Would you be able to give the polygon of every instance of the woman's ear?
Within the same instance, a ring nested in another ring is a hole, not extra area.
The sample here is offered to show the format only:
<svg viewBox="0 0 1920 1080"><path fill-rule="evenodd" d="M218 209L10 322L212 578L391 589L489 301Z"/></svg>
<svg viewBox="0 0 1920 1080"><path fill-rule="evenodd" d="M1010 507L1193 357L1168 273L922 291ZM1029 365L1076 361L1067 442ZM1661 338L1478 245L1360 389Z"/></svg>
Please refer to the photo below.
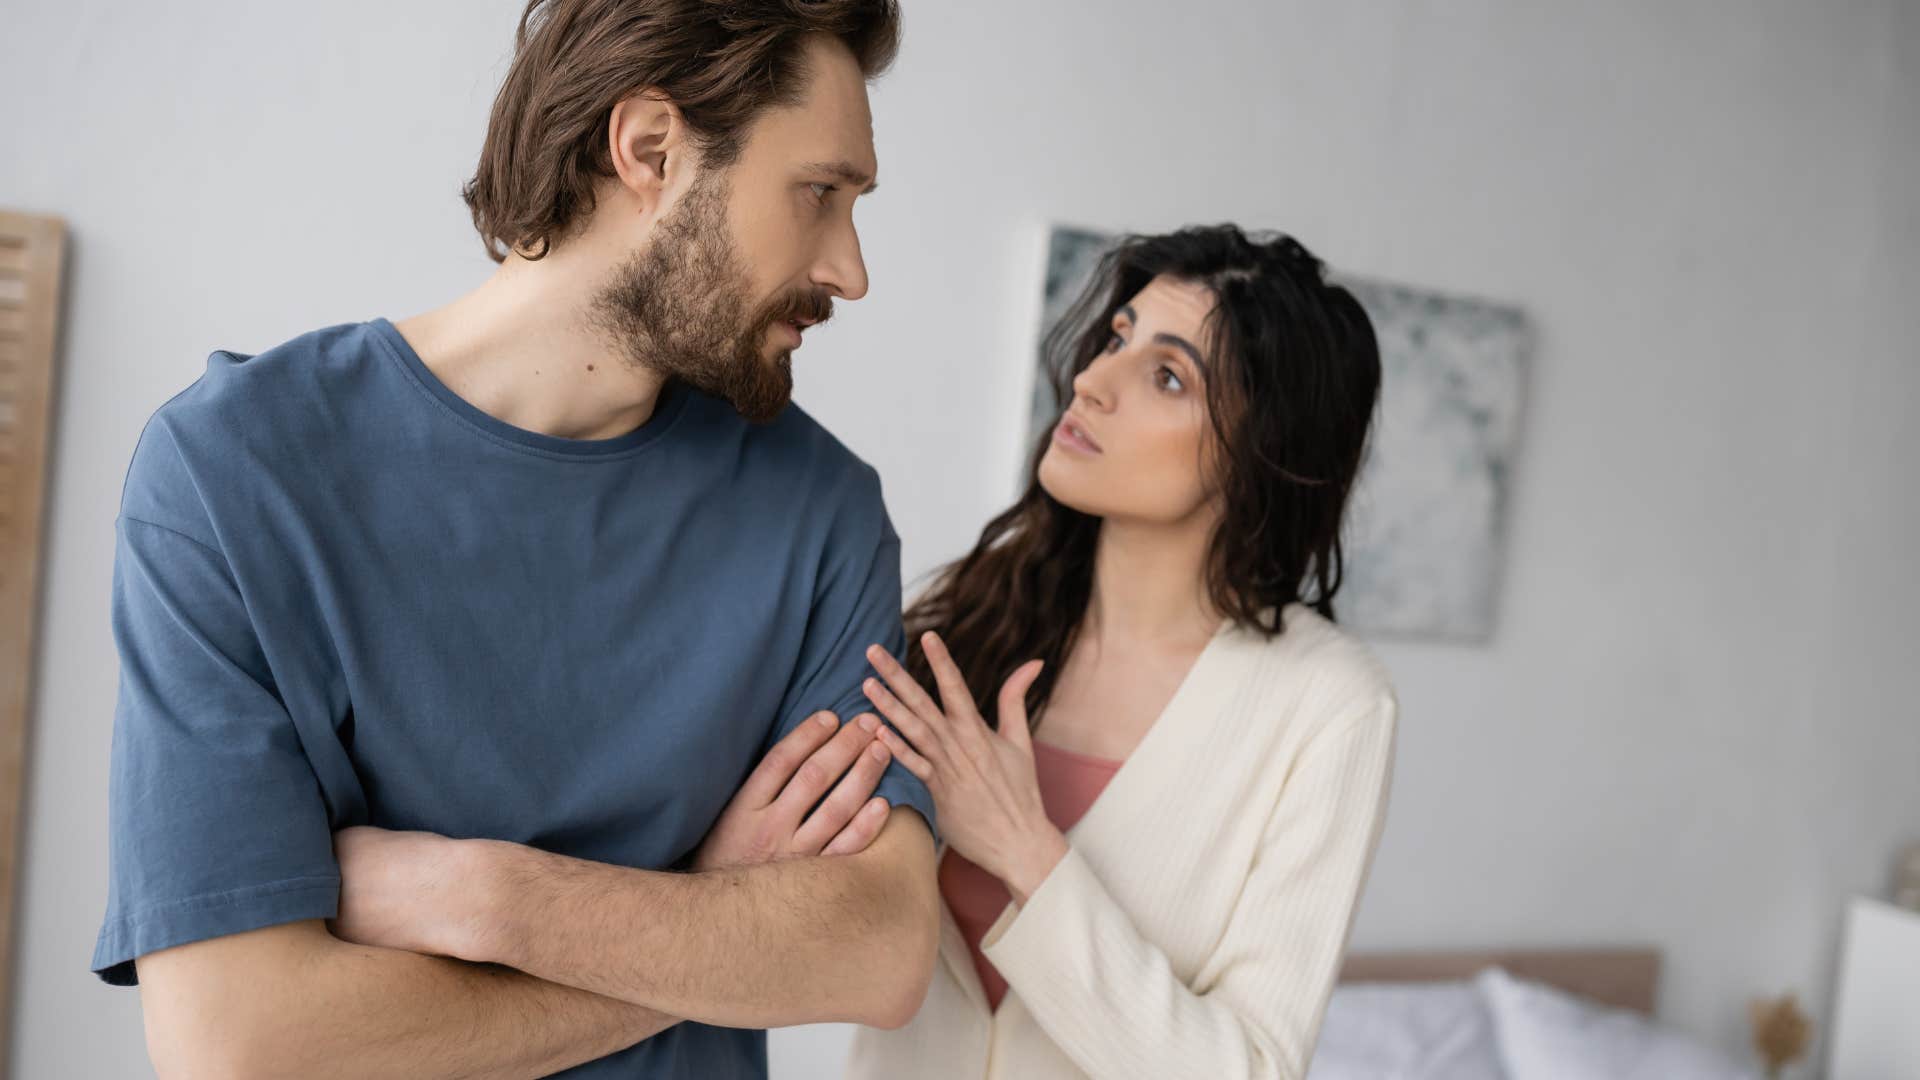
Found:
<svg viewBox="0 0 1920 1080"><path fill-rule="evenodd" d="M678 106L657 89L645 89L622 100L611 110L608 127L609 150L613 168L622 187L632 196L640 216L656 217L668 200L668 194L687 154L686 125Z"/></svg>

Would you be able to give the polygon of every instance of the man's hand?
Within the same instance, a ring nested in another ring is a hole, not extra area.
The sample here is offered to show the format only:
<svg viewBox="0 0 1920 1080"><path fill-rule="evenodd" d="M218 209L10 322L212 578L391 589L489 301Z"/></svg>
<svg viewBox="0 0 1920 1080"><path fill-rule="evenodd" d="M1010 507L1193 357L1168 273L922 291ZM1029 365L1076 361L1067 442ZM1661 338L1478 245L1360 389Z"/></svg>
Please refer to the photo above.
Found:
<svg viewBox="0 0 1920 1080"><path fill-rule="evenodd" d="M875 740L881 722L870 712L843 726L831 711L811 715L771 749L727 806L696 853L692 869L705 871L800 856L854 854L865 850L879 834L891 810L885 798L871 796L891 758L885 745ZM831 787L833 792L809 817L808 812Z"/></svg>

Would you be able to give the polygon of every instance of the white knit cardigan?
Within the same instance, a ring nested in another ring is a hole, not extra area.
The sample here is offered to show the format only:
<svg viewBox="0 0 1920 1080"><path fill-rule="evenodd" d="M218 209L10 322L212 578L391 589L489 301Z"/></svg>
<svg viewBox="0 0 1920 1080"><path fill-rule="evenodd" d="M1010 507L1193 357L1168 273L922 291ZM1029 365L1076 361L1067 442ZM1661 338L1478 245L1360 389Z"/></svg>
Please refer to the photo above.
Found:
<svg viewBox="0 0 1920 1080"><path fill-rule="evenodd" d="M983 938L982 949L1010 986L999 1008L991 1013L964 939L944 905L940 958L923 1008L900 1030L857 1029L846 1075L855 1080L1035 1080L1088 1077L1104 1080L1299 1079L1306 1071L1384 820L1398 705L1386 671L1365 647L1306 606L1289 605L1283 633L1271 640L1223 622L1161 714L1085 815L1067 834L1071 849L1022 908L1010 902Z"/></svg>

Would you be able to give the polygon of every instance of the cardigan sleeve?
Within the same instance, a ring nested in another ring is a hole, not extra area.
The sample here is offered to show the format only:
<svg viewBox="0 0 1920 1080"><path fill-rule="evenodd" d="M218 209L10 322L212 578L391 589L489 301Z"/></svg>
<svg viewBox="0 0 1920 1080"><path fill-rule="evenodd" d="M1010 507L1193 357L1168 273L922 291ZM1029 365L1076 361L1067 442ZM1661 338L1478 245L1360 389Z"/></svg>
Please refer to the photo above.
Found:
<svg viewBox="0 0 1920 1080"><path fill-rule="evenodd" d="M1094 1080L1149 1076L1297 1080L1305 1076L1383 823L1392 764L1397 703L1391 688L1383 688L1360 712L1332 722L1303 745L1274 805L1226 930L1190 986L1179 979L1164 952L1142 935L1080 854L1071 849L1021 908L1010 906L982 940L983 951L1048 1036Z"/></svg>

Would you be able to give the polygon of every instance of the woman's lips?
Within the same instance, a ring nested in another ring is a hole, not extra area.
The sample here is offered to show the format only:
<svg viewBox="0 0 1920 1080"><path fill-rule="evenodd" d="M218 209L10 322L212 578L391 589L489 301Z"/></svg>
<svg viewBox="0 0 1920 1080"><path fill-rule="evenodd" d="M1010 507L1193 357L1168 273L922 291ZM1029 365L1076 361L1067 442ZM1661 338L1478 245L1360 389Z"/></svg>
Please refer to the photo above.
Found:
<svg viewBox="0 0 1920 1080"><path fill-rule="evenodd" d="M1100 447L1084 434L1068 419L1063 418L1054 430L1053 441L1072 450L1090 454L1098 454L1102 452Z"/></svg>

